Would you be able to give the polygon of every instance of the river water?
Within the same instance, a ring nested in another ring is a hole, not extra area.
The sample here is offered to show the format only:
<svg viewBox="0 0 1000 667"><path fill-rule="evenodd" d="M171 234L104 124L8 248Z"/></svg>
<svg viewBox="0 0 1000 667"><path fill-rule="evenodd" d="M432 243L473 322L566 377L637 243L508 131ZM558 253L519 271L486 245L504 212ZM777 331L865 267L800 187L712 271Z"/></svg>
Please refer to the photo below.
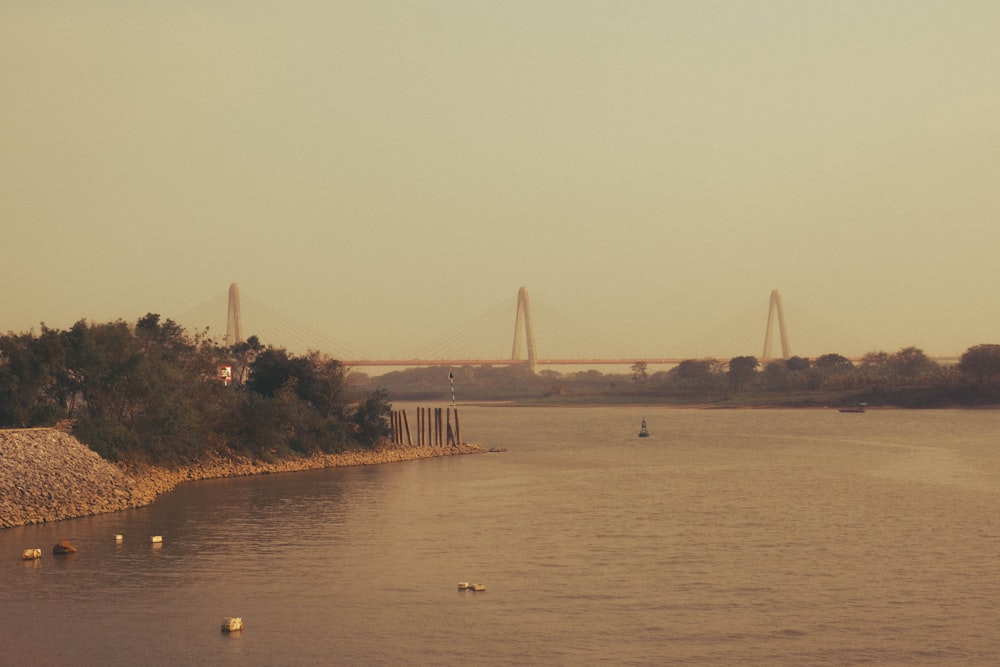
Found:
<svg viewBox="0 0 1000 667"><path fill-rule="evenodd" d="M509 451L376 466L200 482L183 486L141 510L0 531L0 664L63 665L886 665L1000 665L1000 411L877 411L845 415L832 410L707 410L652 408L529 408L470 406L461 409L464 438ZM67 538L80 549L74 556L53 558L50 546ZM244 632L223 635L219 623L227 616L243 616ZM486 592L458 591L459 581L483 582ZM41 561L22 561L21 551L42 547ZM635 437L642 417L648 420L651 438Z"/></svg>

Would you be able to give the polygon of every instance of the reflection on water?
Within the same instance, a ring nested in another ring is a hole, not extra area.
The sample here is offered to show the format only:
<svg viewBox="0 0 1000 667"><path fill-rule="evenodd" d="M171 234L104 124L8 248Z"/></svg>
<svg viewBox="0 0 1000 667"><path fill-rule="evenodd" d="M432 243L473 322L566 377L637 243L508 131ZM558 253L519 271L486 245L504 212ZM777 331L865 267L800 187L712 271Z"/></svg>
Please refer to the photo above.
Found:
<svg viewBox="0 0 1000 667"><path fill-rule="evenodd" d="M1000 414L986 411L870 411L861 416L816 410L705 411L645 408L468 408L463 409L463 431L471 439L509 451L379 466L201 482L181 488L142 510L0 532L0 642L12 661L40 664L174 665L179 664L744 664L996 664L1000 659L996 636L1000 530L994 509L1000 490L1000 457L994 440ZM80 550L74 557L53 558L50 546L67 538ZM218 631L227 616L243 616L247 629L231 636ZM485 593L459 592L458 581L483 581ZM41 562L20 561L23 548L42 547ZM634 437L642 416L650 423L651 438Z"/></svg>

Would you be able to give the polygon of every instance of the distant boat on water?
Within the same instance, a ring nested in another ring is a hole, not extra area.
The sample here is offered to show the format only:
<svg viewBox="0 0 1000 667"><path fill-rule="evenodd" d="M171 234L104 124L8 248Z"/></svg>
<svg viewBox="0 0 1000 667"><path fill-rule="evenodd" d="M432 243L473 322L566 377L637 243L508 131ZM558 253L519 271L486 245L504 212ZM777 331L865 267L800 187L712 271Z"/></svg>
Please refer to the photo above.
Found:
<svg viewBox="0 0 1000 667"><path fill-rule="evenodd" d="M639 437L649 437L649 432L647 426L646 420L643 418L638 436Z"/></svg>
<svg viewBox="0 0 1000 667"><path fill-rule="evenodd" d="M846 406L839 408L839 412L848 413L861 413L865 412L867 404L862 402L850 406Z"/></svg>

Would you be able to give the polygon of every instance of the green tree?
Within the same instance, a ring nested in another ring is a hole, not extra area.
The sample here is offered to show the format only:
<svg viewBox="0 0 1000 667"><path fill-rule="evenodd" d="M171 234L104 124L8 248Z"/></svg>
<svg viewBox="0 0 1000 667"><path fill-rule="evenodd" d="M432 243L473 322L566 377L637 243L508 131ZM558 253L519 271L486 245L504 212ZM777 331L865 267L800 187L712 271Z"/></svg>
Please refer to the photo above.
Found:
<svg viewBox="0 0 1000 667"><path fill-rule="evenodd" d="M743 389L754 379L757 374L760 365L756 357L750 356L738 356L733 358L729 362L727 376L732 386L737 389Z"/></svg>
<svg viewBox="0 0 1000 667"><path fill-rule="evenodd" d="M883 351L873 351L865 354L860 361L858 369L859 375L863 382L872 385L879 386L892 380L893 372L889 363L889 355Z"/></svg>
<svg viewBox="0 0 1000 667"><path fill-rule="evenodd" d="M49 391L54 381L52 364L40 351L37 339L32 334L10 335L0 338L0 424L12 427L27 427L52 423L59 411L49 398Z"/></svg>
<svg viewBox="0 0 1000 667"><path fill-rule="evenodd" d="M809 369L811 364L809 359L797 356L793 356L784 361L786 368L790 371L795 372L807 370Z"/></svg>
<svg viewBox="0 0 1000 667"><path fill-rule="evenodd" d="M194 459L211 444L218 444L222 439L208 437L207 426L219 424L218 419L205 420L207 413L220 404L214 397L223 389L213 376L218 357L212 347L188 336L181 327L169 319L161 322L159 315L150 313L139 319L133 328L121 321L89 326L81 322L67 335L74 376L79 377L82 406L75 429L96 451L111 459L140 459L168 463L181 463Z"/></svg>
<svg viewBox="0 0 1000 667"><path fill-rule="evenodd" d="M853 365L851 361L842 355L834 353L829 353L818 357L813 363L813 367L829 371L842 371L852 369Z"/></svg>
<svg viewBox="0 0 1000 667"><path fill-rule="evenodd" d="M291 355L283 348L267 348L258 354L251 365L247 386L251 391L266 397L274 397L278 391L292 385L297 396L326 418L338 418L343 416L344 401L342 396L346 381L345 369L340 362L321 355L317 352L311 352L304 356ZM296 381L289 386L290 379Z"/></svg>
<svg viewBox="0 0 1000 667"><path fill-rule="evenodd" d="M980 385L984 385L992 382L994 378L1000 376L1000 345L994 344L981 344L969 348L962 354L957 369L964 375Z"/></svg>
<svg viewBox="0 0 1000 667"><path fill-rule="evenodd" d="M314 408L324 419L342 419L345 405L343 394L346 386L346 372L341 362L322 355L317 352L310 352L305 358L309 368L308 380L301 388L300 396Z"/></svg>
<svg viewBox="0 0 1000 667"><path fill-rule="evenodd" d="M259 356L265 349L256 335L252 335L242 342L233 345L230 349L230 358L233 367L232 371L232 382L237 388L241 387L246 379L253 364Z"/></svg>
<svg viewBox="0 0 1000 667"><path fill-rule="evenodd" d="M765 388L770 391L779 391L786 390L791 386L790 377L791 373L786 362L782 360L776 360L766 364L761 375Z"/></svg>
<svg viewBox="0 0 1000 667"><path fill-rule="evenodd" d="M304 380L309 371L305 363L291 355L284 348L270 347L261 352L251 364L247 384L249 390L259 395L271 398L275 397L279 391L288 386L289 380L294 379L298 382Z"/></svg>
<svg viewBox="0 0 1000 667"><path fill-rule="evenodd" d="M292 451L291 443L296 437L296 424L302 405L294 390L295 379L288 380L285 386L279 388L270 396L248 392L242 405L242 418L239 424L241 439L247 449L256 457L266 461L272 461L288 455Z"/></svg>
<svg viewBox="0 0 1000 667"><path fill-rule="evenodd" d="M392 406L387 393L384 389L379 388L364 397L359 403L352 418L359 441L366 446L371 447L390 435L392 426L391 418Z"/></svg>
<svg viewBox="0 0 1000 667"><path fill-rule="evenodd" d="M915 347L908 347L900 350L890 358L889 363L897 379L905 381L913 381L925 379L937 369L937 364L928 358L923 351Z"/></svg>
<svg viewBox="0 0 1000 667"><path fill-rule="evenodd" d="M807 387L814 390L822 388L849 388L855 384L853 363L842 355L835 353L829 353L820 356L812 361L812 367L808 372L809 381Z"/></svg>
<svg viewBox="0 0 1000 667"><path fill-rule="evenodd" d="M877 368L886 366L889 362L889 354L883 351L873 351L865 354L862 358L860 364L862 368Z"/></svg>
<svg viewBox="0 0 1000 667"><path fill-rule="evenodd" d="M712 383L713 379L714 370L718 362L713 359L689 359L679 363L670 373L683 383L698 386L706 386Z"/></svg>
<svg viewBox="0 0 1000 667"><path fill-rule="evenodd" d="M648 366L646 362L636 362L631 366L632 376L632 381L638 384L645 384L648 379Z"/></svg>

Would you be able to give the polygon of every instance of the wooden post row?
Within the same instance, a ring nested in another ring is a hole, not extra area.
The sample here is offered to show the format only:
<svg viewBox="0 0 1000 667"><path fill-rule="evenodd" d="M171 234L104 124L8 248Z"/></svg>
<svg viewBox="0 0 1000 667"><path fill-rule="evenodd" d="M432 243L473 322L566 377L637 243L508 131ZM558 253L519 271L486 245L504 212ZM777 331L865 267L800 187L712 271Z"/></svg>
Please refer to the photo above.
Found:
<svg viewBox="0 0 1000 667"><path fill-rule="evenodd" d="M440 446L445 445L454 446L462 443L458 409L428 408L417 407L416 420L417 439L416 446ZM414 445L406 410L392 411L392 438L393 442L400 445L404 443L408 446ZM454 428L452 424L452 412L454 412Z"/></svg>

